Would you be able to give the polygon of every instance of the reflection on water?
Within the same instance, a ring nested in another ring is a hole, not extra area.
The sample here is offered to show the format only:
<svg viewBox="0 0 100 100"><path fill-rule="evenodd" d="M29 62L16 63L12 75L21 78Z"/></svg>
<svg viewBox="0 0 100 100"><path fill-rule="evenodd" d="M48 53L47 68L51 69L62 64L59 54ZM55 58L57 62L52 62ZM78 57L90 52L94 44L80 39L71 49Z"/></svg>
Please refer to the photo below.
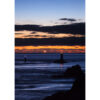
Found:
<svg viewBox="0 0 100 100"><path fill-rule="evenodd" d="M61 69L63 66L63 64L60 64Z"/></svg>

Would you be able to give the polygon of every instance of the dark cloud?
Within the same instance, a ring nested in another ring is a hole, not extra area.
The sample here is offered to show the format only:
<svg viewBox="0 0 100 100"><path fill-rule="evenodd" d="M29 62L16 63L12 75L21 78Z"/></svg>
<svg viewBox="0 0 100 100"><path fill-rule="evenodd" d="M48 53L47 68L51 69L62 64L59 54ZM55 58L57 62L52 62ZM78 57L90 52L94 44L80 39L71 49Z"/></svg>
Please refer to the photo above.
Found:
<svg viewBox="0 0 100 100"><path fill-rule="evenodd" d="M22 34L24 33L15 33L17 35Z"/></svg>
<svg viewBox="0 0 100 100"><path fill-rule="evenodd" d="M23 36L26 37L33 37L33 35L25 35L27 36Z"/></svg>
<svg viewBox="0 0 100 100"><path fill-rule="evenodd" d="M84 35L85 33L85 23L73 23L75 24L63 25L59 25L51 26L47 26L33 25L15 25L15 30L18 31L28 30L29 31L35 31L44 32L48 32L52 34L66 33L67 35L68 33L75 34L79 34Z"/></svg>
<svg viewBox="0 0 100 100"><path fill-rule="evenodd" d="M37 32L31 32L33 33L29 33L31 34L35 34Z"/></svg>
<svg viewBox="0 0 100 100"><path fill-rule="evenodd" d="M36 38L27 38L29 39L25 38L27 39L17 38L15 40L15 45L18 46L28 46L32 45L36 46L41 45L85 45L85 37L79 37L81 38L77 37L69 37L67 38L40 38L42 39Z"/></svg>
<svg viewBox="0 0 100 100"><path fill-rule="evenodd" d="M38 28L42 27L39 25L15 25L15 31L21 31L26 30L31 31L38 30Z"/></svg>
<svg viewBox="0 0 100 100"><path fill-rule="evenodd" d="M42 35L41 37L48 37L46 35Z"/></svg>
<svg viewBox="0 0 100 100"><path fill-rule="evenodd" d="M58 20L69 21L78 21L76 19L72 18L62 18Z"/></svg>
<svg viewBox="0 0 100 100"><path fill-rule="evenodd" d="M35 37L39 37L41 35L34 35Z"/></svg>

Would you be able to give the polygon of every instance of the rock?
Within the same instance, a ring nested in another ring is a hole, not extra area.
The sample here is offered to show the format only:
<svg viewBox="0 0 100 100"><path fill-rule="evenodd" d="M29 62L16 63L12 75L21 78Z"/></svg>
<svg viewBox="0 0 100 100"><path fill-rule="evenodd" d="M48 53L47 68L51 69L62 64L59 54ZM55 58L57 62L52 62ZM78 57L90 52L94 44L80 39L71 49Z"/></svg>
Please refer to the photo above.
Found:
<svg viewBox="0 0 100 100"><path fill-rule="evenodd" d="M65 71L63 76L68 77L76 78L84 73L83 72L81 69L80 65L75 65L73 66L70 68L69 68Z"/></svg>
<svg viewBox="0 0 100 100"><path fill-rule="evenodd" d="M67 91L58 92L54 94L51 96L49 96L42 100L85 100L85 75L82 71L80 66L78 65L74 65L76 66L72 66L72 67L67 69L64 74L65 75L60 76L63 77L70 77L70 78L74 77L75 78L75 82L74 82L72 87L71 90Z"/></svg>
<svg viewBox="0 0 100 100"><path fill-rule="evenodd" d="M85 100L85 75L82 75L76 79L71 89L72 90L66 91L64 91L56 93L51 96L49 96L42 100Z"/></svg>
<svg viewBox="0 0 100 100"><path fill-rule="evenodd" d="M73 85L71 91L70 95L71 95L70 99L68 100L74 100L75 97L75 100L85 100L85 75L83 74L81 74L76 80Z"/></svg>
<svg viewBox="0 0 100 100"><path fill-rule="evenodd" d="M76 65L72 66L72 67L67 69L64 73L65 74L59 75L51 76L54 78L76 78L82 74L83 74L83 70L82 72L80 65Z"/></svg>

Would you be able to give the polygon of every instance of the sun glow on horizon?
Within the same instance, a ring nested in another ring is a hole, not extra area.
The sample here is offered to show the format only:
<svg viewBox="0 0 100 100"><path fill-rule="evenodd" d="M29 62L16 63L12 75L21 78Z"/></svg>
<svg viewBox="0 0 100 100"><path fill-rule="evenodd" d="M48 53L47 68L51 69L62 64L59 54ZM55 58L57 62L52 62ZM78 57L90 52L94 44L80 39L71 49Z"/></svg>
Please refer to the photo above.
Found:
<svg viewBox="0 0 100 100"><path fill-rule="evenodd" d="M84 53L85 51L85 46L79 46L75 45L77 46L15 46L15 52L18 53Z"/></svg>

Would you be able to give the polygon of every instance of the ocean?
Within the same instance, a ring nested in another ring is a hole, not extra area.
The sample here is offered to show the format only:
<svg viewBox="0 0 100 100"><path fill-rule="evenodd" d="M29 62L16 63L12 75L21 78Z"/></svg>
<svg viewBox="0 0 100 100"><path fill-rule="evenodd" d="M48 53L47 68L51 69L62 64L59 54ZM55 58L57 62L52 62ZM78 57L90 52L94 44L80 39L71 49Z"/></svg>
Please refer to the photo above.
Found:
<svg viewBox="0 0 100 100"><path fill-rule="evenodd" d="M72 85L74 81L74 79L58 78L56 79L51 76L55 75L59 75L63 73L68 67L72 67L74 65L78 64L80 65L82 70L85 71L85 54L72 54L74 53L67 54L63 54L64 58L64 60L67 62L63 64L55 63L54 62L55 60L59 60L60 58L60 54L56 53L49 54L45 53L46 54L15 54L15 100L41 100L47 96L49 96L59 91L62 91L71 89ZM25 63L24 58L26 58L27 59Z"/></svg>

